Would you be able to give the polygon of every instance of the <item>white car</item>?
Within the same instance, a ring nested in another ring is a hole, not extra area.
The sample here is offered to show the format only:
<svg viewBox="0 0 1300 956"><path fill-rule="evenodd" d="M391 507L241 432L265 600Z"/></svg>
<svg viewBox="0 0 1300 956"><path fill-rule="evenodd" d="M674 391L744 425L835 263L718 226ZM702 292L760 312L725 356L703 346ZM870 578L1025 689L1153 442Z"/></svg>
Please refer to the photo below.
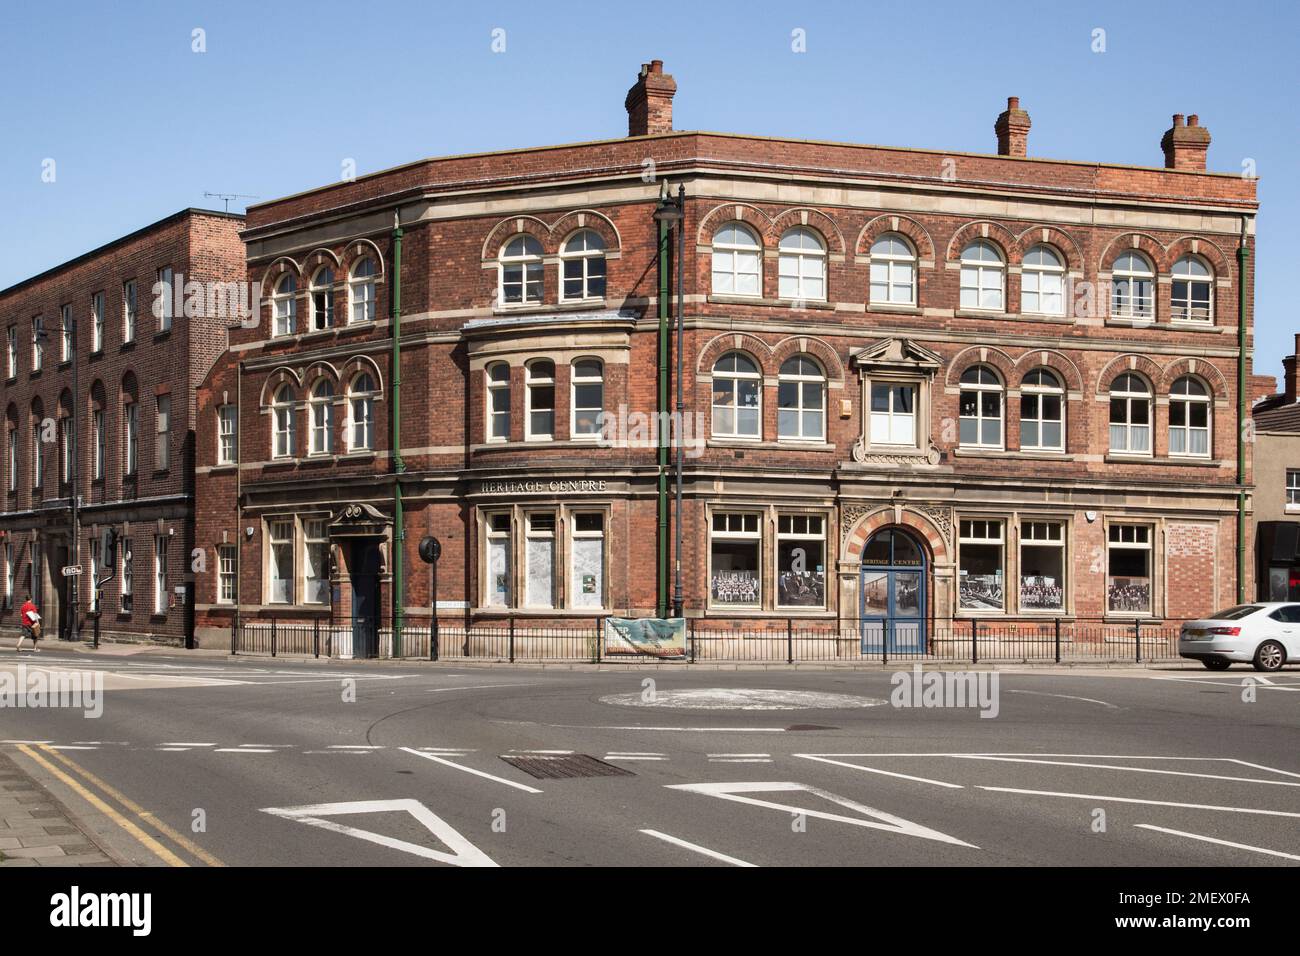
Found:
<svg viewBox="0 0 1300 956"><path fill-rule="evenodd" d="M1300 662L1300 603L1262 602L1232 607L1206 618L1183 624L1179 639L1180 657L1200 660L1209 670L1226 670L1233 662L1252 663L1258 671L1277 671L1289 662Z"/></svg>

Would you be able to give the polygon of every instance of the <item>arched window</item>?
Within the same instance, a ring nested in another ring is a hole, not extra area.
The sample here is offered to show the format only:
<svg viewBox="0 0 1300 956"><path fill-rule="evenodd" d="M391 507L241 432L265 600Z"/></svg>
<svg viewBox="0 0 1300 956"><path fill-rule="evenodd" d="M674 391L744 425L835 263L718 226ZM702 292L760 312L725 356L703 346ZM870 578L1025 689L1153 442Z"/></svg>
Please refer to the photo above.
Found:
<svg viewBox="0 0 1300 956"><path fill-rule="evenodd" d="M755 363L746 355L732 351L721 357L713 367L712 434L717 437L756 438L761 437L761 376Z"/></svg>
<svg viewBox="0 0 1300 956"><path fill-rule="evenodd" d="M870 302L882 304L911 305L916 304L916 256L910 244L902 236L895 234L886 234L879 237L873 244L870 251Z"/></svg>
<svg viewBox="0 0 1300 956"><path fill-rule="evenodd" d="M821 239L813 230L805 227L797 227L786 231L779 240L779 296L785 299L826 300L826 251Z"/></svg>
<svg viewBox="0 0 1300 956"><path fill-rule="evenodd" d="M1171 320L1209 323L1213 320L1212 272L1200 258L1188 255L1181 258L1174 264L1172 271L1171 310Z"/></svg>
<svg viewBox="0 0 1300 956"><path fill-rule="evenodd" d="M292 457L294 448L293 429L293 411L294 393L290 385L284 384L274 393L271 410L272 424L272 459L284 459Z"/></svg>
<svg viewBox="0 0 1300 956"><path fill-rule="evenodd" d="M285 274L277 281L272 296L273 334L277 336L290 335L295 331L296 307L296 279L290 274Z"/></svg>
<svg viewBox="0 0 1300 956"><path fill-rule="evenodd" d="M329 380L321 379L313 388L309 399L310 417L309 454L318 455L332 454L333 450L334 390Z"/></svg>
<svg viewBox="0 0 1300 956"><path fill-rule="evenodd" d="M1021 286L1022 290L1021 311L1027 313L1054 315L1063 315L1065 311L1064 291L1065 277L1064 263L1054 250L1045 245L1037 245L1028 251L1023 260Z"/></svg>
<svg viewBox="0 0 1300 956"><path fill-rule="evenodd" d="M800 355L787 359L780 368L778 386L778 440L822 441L825 437L825 397L826 381L821 369L811 358Z"/></svg>
<svg viewBox="0 0 1300 956"><path fill-rule="evenodd" d="M352 268L349 280L350 315L349 322L353 324L374 321L376 314L376 287L375 278L376 272L374 260L368 256L356 262Z"/></svg>
<svg viewBox="0 0 1300 956"><path fill-rule="evenodd" d="M487 383L487 441L508 441L510 436L511 399L510 390L510 367L504 362L498 362L486 367Z"/></svg>
<svg viewBox="0 0 1300 956"><path fill-rule="evenodd" d="M313 331L320 331L334 327L334 276L331 268L325 267L317 271L310 282L311 327Z"/></svg>
<svg viewBox="0 0 1300 956"><path fill-rule="evenodd" d="M746 226L737 222L724 224L714 235L712 250L712 289L713 293L762 297L761 267L761 246L754 233Z"/></svg>
<svg viewBox="0 0 1300 956"><path fill-rule="evenodd" d="M44 416L43 405L37 398L31 404L29 421L31 442L32 480L32 488L38 490L42 488L45 464L44 449L45 444L42 440L42 424Z"/></svg>
<svg viewBox="0 0 1300 956"><path fill-rule="evenodd" d="M1135 252L1126 252L1117 259L1112 267L1112 286L1111 313L1113 317L1140 320L1152 320L1154 316L1154 272L1145 257Z"/></svg>
<svg viewBox="0 0 1300 956"><path fill-rule="evenodd" d="M1169 454L1179 456L1210 457L1210 439L1211 397L1207 388L1201 381L1191 376L1183 376L1174 382L1170 393L1169 416Z"/></svg>
<svg viewBox="0 0 1300 956"><path fill-rule="evenodd" d="M603 298L605 294L606 272L605 245L597 232L587 229L579 232L566 241L561 252L562 266L562 299L566 301Z"/></svg>
<svg viewBox="0 0 1300 956"><path fill-rule="evenodd" d="M597 438L602 434L603 390L603 366L599 359L583 358L574 362L571 368L571 416L571 438Z"/></svg>
<svg viewBox="0 0 1300 956"><path fill-rule="evenodd" d="M960 286L960 308L973 309L1002 312L1004 308L1004 262L1001 255L993 244L984 240L976 240L963 247L961 255Z"/></svg>
<svg viewBox="0 0 1300 956"><path fill-rule="evenodd" d="M353 378L348 390L348 415L347 430L349 451L365 451L374 449L374 397L377 390L375 382L370 373L362 372Z"/></svg>
<svg viewBox="0 0 1300 956"><path fill-rule="evenodd" d="M529 235L520 235L509 241L502 250L500 257L500 301L505 304L517 304L540 303L542 299L543 278L542 248L537 239Z"/></svg>
<svg viewBox="0 0 1300 956"><path fill-rule="evenodd" d="M549 360L536 360L526 365L526 440L539 441L551 441L555 435L555 364Z"/></svg>
<svg viewBox="0 0 1300 956"><path fill-rule="evenodd" d="M1040 368L1029 371L1021 383L1020 448L1028 450L1064 451L1064 390L1058 377L1048 369Z"/></svg>
<svg viewBox="0 0 1300 956"><path fill-rule="evenodd" d="M1151 409L1151 391L1142 378L1132 373L1123 373L1113 381L1110 390L1110 448L1111 452L1149 455L1151 451L1150 433Z"/></svg>
<svg viewBox="0 0 1300 956"><path fill-rule="evenodd" d="M987 366L977 365L965 371L960 378L961 387L959 401L959 438L961 446L980 448L1001 448L1003 441L1003 390L1001 382L995 373Z"/></svg>

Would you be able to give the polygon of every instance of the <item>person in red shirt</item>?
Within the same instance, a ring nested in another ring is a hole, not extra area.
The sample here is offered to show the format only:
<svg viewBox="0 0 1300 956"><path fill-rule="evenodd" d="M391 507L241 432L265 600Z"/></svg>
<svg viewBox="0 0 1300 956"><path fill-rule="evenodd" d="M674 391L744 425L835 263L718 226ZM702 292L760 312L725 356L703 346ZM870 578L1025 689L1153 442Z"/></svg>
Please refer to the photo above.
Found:
<svg viewBox="0 0 1300 956"><path fill-rule="evenodd" d="M23 640L29 637L33 640L33 652L40 652L37 644L39 637L39 623L41 619L36 605L29 597L22 606L20 612L20 623L21 627L20 634L16 647L16 652L21 652Z"/></svg>

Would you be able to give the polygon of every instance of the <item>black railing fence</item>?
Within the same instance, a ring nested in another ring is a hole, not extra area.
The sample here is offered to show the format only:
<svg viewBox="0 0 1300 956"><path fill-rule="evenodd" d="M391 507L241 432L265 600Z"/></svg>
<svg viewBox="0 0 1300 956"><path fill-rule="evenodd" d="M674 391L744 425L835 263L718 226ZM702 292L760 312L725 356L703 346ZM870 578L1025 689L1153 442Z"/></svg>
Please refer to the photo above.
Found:
<svg viewBox="0 0 1300 956"><path fill-rule="evenodd" d="M1181 620L1098 618L999 618L934 619L920 623L913 619L841 622L786 618L688 618L684 655L672 659L694 662L762 663L981 662L1136 663L1177 659ZM431 646L432 630L428 625L404 627L397 642L390 627L373 631L326 623L243 622L232 630L232 653L254 655L514 662L653 662L663 660L665 653L612 651L604 646L604 619L543 626L534 619L509 617L481 623L439 622L437 648Z"/></svg>

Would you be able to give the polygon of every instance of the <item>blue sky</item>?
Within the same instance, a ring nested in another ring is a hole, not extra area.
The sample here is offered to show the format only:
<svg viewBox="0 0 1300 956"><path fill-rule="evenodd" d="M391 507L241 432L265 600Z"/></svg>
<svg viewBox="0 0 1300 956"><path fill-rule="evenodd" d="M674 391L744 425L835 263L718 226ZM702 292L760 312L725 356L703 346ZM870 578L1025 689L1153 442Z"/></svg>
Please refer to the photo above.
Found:
<svg viewBox="0 0 1300 956"><path fill-rule="evenodd" d="M641 62L659 57L678 82L675 127L984 152L995 150L992 122L1013 94L1032 115L1030 155L1160 166L1159 139L1174 112L1197 113L1211 132L1210 168L1235 172L1252 159L1261 178L1257 294L1257 371L1276 375L1300 324L1283 279L1300 257L1300 218L1298 6L1288 2L1072 3L868 2L614 3L264 2L201 0L118 4L2 1L0 136L0 289L185 206L215 206L204 191L249 194L268 199L337 180L349 157L361 174L427 156L623 136L627 129L622 99ZM806 53L791 52L791 31L806 31ZM206 31L206 53L191 52L193 29ZM56 182L42 182L42 162L56 160ZM1105 29L1105 53L1092 52L1093 30ZM505 52L490 49L495 28L505 30Z"/></svg>

